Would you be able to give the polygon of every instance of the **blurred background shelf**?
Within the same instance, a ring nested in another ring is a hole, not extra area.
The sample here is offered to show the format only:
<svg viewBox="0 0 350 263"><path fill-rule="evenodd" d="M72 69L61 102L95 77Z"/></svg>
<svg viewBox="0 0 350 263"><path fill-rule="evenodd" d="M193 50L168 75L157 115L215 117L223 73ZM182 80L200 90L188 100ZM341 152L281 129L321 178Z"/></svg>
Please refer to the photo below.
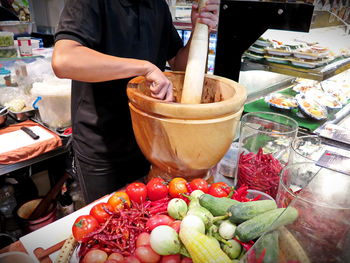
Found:
<svg viewBox="0 0 350 263"><path fill-rule="evenodd" d="M287 75L297 77L299 77L321 81L325 80L342 72L350 68L350 58L346 58L339 60L335 61L325 66L312 69L301 68L288 65L266 62L268 61L252 61L248 59L244 59L244 61L242 64L242 70L264 70L268 71Z"/></svg>

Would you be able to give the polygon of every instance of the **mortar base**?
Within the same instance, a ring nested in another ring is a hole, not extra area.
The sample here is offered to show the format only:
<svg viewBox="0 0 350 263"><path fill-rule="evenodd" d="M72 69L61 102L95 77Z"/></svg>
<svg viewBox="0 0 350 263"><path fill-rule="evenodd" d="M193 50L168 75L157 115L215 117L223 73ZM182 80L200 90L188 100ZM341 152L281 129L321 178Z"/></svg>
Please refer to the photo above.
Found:
<svg viewBox="0 0 350 263"><path fill-rule="evenodd" d="M152 179L153 178L160 177L169 182L174 178L179 177L183 177L180 175L176 175L168 173L163 170L162 170L156 166L152 165L151 164L151 168L146 178L146 183ZM214 182L214 178L208 169L207 171L203 172L205 173L194 175L196 176L186 176L186 180L189 182L194 179L197 178L202 178L205 180L210 184Z"/></svg>

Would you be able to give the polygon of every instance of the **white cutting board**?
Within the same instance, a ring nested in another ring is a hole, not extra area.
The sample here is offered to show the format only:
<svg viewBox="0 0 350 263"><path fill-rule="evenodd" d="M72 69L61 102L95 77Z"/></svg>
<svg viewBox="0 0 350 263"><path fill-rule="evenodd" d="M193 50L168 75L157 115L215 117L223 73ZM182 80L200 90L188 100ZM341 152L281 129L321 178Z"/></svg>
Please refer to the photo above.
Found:
<svg viewBox="0 0 350 263"><path fill-rule="evenodd" d="M20 238L20 240L30 256L35 262L39 262L34 253L35 249L40 247L46 249L68 238L72 233L72 226L77 217L81 215L87 215L95 204L102 202L107 202L110 195L107 195L80 209L48 225L43 227ZM54 253L50 255L50 258L54 263L59 254L59 250Z"/></svg>
<svg viewBox="0 0 350 263"><path fill-rule="evenodd" d="M35 140L22 130L20 129L16 131L10 132L0 135L0 154L2 154L27 146L44 141L49 139L54 138L54 135L46 130L45 128L38 126L34 126L30 127L27 127L31 130L36 134L40 136L39 139Z"/></svg>

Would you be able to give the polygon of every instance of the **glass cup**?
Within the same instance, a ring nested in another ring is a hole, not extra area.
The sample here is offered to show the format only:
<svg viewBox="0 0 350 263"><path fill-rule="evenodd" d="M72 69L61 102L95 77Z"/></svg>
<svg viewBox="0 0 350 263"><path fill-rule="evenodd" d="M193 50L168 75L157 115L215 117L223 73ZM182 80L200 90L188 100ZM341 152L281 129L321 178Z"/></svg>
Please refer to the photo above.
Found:
<svg viewBox="0 0 350 263"><path fill-rule="evenodd" d="M293 207L298 210L298 218L293 224L286 226L287 230L291 233L305 251L311 263L312 262L350 262L350 176L320 167L311 162L306 162L288 165L282 170L280 183L276 200L278 207Z"/></svg>
<svg viewBox="0 0 350 263"><path fill-rule="evenodd" d="M283 167L288 163L291 143L295 138L298 130L298 125L296 121L286 116L280 114L267 112L256 112L246 114L242 117L241 122L239 145L240 149L237 167L235 173L235 184L238 188L242 185L246 185L251 189L259 190L268 194L274 198L276 197L279 181L279 174Z"/></svg>
<svg viewBox="0 0 350 263"><path fill-rule="evenodd" d="M295 138L291 145L291 151L289 161L288 163L290 164L302 162L317 162L326 150L339 153L339 154L350 157L350 151L324 144L323 143L321 138L316 135L310 135L308 136L303 136Z"/></svg>

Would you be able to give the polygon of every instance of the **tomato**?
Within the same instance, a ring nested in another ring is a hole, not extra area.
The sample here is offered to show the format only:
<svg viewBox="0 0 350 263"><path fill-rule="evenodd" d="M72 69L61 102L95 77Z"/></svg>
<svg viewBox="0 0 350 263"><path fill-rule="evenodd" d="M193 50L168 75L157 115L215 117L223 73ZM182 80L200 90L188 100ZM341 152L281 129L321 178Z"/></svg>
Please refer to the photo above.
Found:
<svg viewBox="0 0 350 263"><path fill-rule="evenodd" d="M105 210L113 212L113 208L110 204L106 203L99 203L92 207L92 208L90 211L90 215L91 215L100 223L104 223L111 215Z"/></svg>
<svg viewBox="0 0 350 263"><path fill-rule="evenodd" d="M126 257L125 256L123 263L141 263L141 261L135 256L131 256L133 255Z"/></svg>
<svg viewBox="0 0 350 263"><path fill-rule="evenodd" d="M185 257L181 260L181 263L192 263L193 262L191 258Z"/></svg>
<svg viewBox="0 0 350 263"><path fill-rule="evenodd" d="M108 200L108 202L107 203L111 205L113 207L114 211L116 211L120 209L122 209L126 206L130 207L131 205L130 199L127 193L119 191L112 194Z"/></svg>
<svg viewBox="0 0 350 263"><path fill-rule="evenodd" d="M147 192L148 198L152 201L158 200L164 198L168 196L169 189L167 184L164 179L163 179L159 177L155 177L157 178L153 178L147 183L146 188L147 186Z"/></svg>
<svg viewBox="0 0 350 263"><path fill-rule="evenodd" d="M117 263L123 263L124 261L124 256L122 254L114 252L115 253L113 253L108 256L108 260L113 260Z"/></svg>
<svg viewBox="0 0 350 263"><path fill-rule="evenodd" d="M149 229L151 231L156 227L160 225L170 225L174 220L170 217L166 215L154 215L147 221L146 225Z"/></svg>
<svg viewBox="0 0 350 263"><path fill-rule="evenodd" d="M98 222L93 216L89 215L81 215L83 216L79 216L75 221L72 227L72 233L74 237L77 241L82 241L86 235L92 232L98 228L99 224Z"/></svg>
<svg viewBox="0 0 350 263"><path fill-rule="evenodd" d="M140 182L136 182L129 184L126 188L126 192L130 198L130 200L131 200L137 203L141 203L145 201L147 197L147 190L146 185Z"/></svg>
<svg viewBox="0 0 350 263"><path fill-rule="evenodd" d="M209 194L216 197L227 197L230 192L230 188L226 183L222 182L216 182L218 183L213 183L210 187L208 193Z"/></svg>
<svg viewBox="0 0 350 263"><path fill-rule="evenodd" d="M160 255L155 252L150 246L141 246L135 249L135 256L143 263L155 263L159 261L160 259Z"/></svg>
<svg viewBox="0 0 350 263"><path fill-rule="evenodd" d="M182 221L180 220L176 220L174 221L170 224L170 228L171 226L178 234L180 230L180 226Z"/></svg>
<svg viewBox="0 0 350 263"><path fill-rule="evenodd" d="M163 256L160 262L161 263L180 263L181 261L181 255L177 254L175 255L171 255Z"/></svg>
<svg viewBox="0 0 350 263"><path fill-rule="evenodd" d="M176 198L177 196L177 198L182 196L181 193L188 193L187 184L186 186L187 181L183 178L178 177L173 179L172 179L169 184L169 193L171 197Z"/></svg>
<svg viewBox="0 0 350 263"><path fill-rule="evenodd" d="M200 190L204 192L205 193L207 193L209 188L207 181L201 178L195 178L197 179L193 179L190 183L190 187L192 190L192 191L196 190Z"/></svg>
<svg viewBox="0 0 350 263"><path fill-rule="evenodd" d="M107 259L107 260L103 262L105 263L124 263L124 258L122 261L118 261L113 259Z"/></svg>
<svg viewBox="0 0 350 263"><path fill-rule="evenodd" d="M84 257L83 259L83 263L104 263L107 259L108 256L107 253L101 250L97 249L93 249L89 251L88 251Z"/></svg>
<svg viewBox="0 0 350 263"><path fill-rule="evenodd" d="M143 246L151 245L150 244L150 234L146 232L144 232L140 234L139 235L136 240L136 247Z"/></svg>

